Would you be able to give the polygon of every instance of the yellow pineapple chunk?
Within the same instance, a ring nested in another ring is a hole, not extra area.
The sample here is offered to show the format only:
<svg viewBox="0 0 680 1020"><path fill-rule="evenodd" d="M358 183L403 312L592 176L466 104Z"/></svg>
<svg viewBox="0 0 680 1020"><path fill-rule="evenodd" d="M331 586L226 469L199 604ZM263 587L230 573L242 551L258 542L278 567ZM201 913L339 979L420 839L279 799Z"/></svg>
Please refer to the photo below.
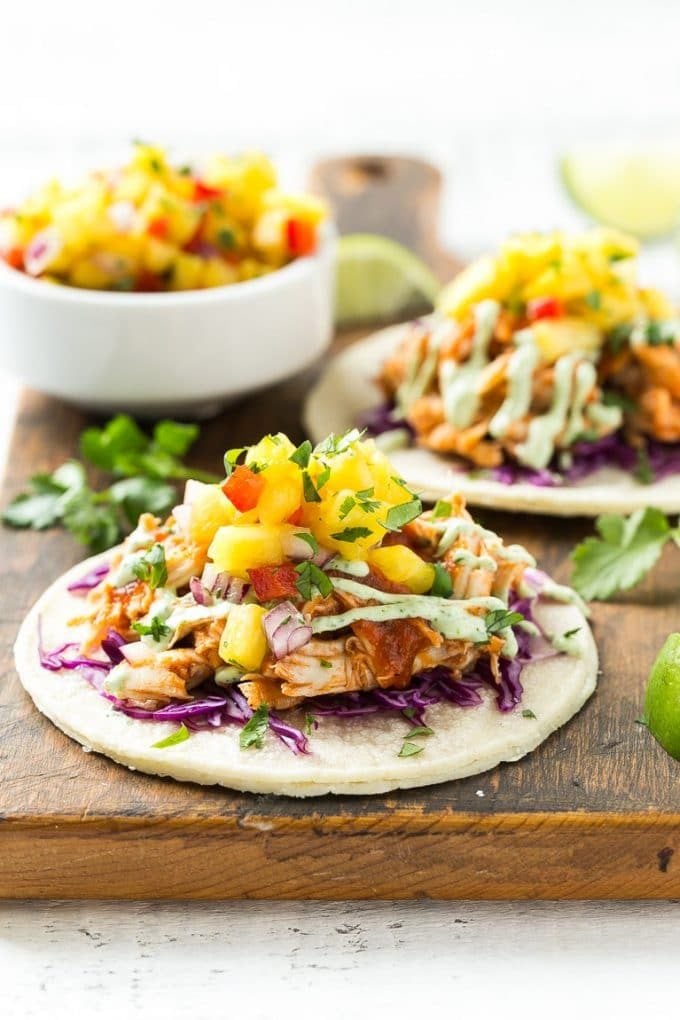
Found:
<svg viewBox="0 0 680 1020"><path fill-rule="evenodd" d="M255 465L262 467L270 464L288 461L290 457L295 451L295 447L285 434L278 433L273 435L267 435L256 444L250 447L246 455L245 462L249 466Z"/></svg>
<svg viewBox="0 0 680 1020"><path fill-rule="evenodd" d="M263 470L260 476L264 481L265 485L257 504L258 516L263 525L272 525L284 522L299 508L303 498L303 485L301 471L296 464L289 460L278 463L273 463Z"/></svg>
<svg viewBox="0 0 680 1020"><path fill-rule="evenodd" d="M248 579L248 569L279 564L284 561L283 541L287 533L286 527L274 525L267 526L254 524L244 525L239 524L219 527L209 547L208 554L219 570L227 572L244 580Z"/></svg>
<svg viewBox="0 0 680 1020"><path fill-rule="evenodd" d="M269 611L260 605L247 603L231 606L219 645L219 656L226 662L241 668L246 672L256 671L261 665L268 647L263 625L263 619Z"/></svg>
<svg viewBox="0 0 680 1020"><path fill-rule="evenodd" d="M232 524L236 518L237 512L218 485L206 484L193 480L187 484L187 500L190 504L188 531L190 540L201 547L207 547L212 541L218 528Z"/></svg>
<svg viewBox="0 0 680 1020"><path fill-rule="evenodd" d="M435 571L432 565L422 560L416 553L406 546L402 545L395 545L373 550L368 557L369 563L374 566L380 571L392 582L406 585L415 594L424 594L430 590L434 581Z"/></svg>
<svg viewBox="0 0 680 1020"><path fill-rule="evenodd" d="M600 348L603 342L602 334L596 326L581 319L569 317L558 319L544 319L533 324L532 330L536 343L545 361L552 364L565 354L578 352L583 353L595 352Z"/></svg>

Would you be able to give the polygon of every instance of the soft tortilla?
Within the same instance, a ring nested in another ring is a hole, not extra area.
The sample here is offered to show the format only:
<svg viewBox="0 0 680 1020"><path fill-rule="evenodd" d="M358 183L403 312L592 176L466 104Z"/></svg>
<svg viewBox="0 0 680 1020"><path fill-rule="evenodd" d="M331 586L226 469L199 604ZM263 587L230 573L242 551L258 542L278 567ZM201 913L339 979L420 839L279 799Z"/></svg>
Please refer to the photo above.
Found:
<svg viewBox="0 0 680 1020"><path fill-rule="evenodd" d="M680 513L680 474L648 485L639 483L629 473L616 468L603 469L569 486L540 487L525 483L507 485L469 473L452 458L415 447L390 452L390 459L401 476L428 501L445 498L454 490L460 492L469 504L488 508L565 516L594 516L607 512L627 514L644 507L654 506L667 513ZM382 330L352 345L333 360L308 398L305 407L305 424L316 443L332 432L341 433L356 425L364 413L380 404L384 397L375 382L384 359L398 344L411 325L407 323Z"/></svg>
<svg viewBox="0 0 680 1020"><path fill-rule="evenodd" d="M50 649L79 634L76 628L67 628L68 620L83 612L83 599L67 592L67 584L106 559L107 553L74 567L49 588L30 611L21 628L14 649L20 680L38 708L60 728L89 750L97 751L132 769L206 785L217 784L243 791L305 797L326 794L367 794L432 784L484 772L503 761L514 761L528 753L579 710L596 686L597 653L592 634L581 612L575 606L552 604L541 607L540 621L555 634L578 627L578 657L561 656L525 666L522 676L525 694L518 711L500 714L490 692L485 692L482 706L464 709L442 703L427 710L427 721L435 733L423 741L425 751L407 759L396 756L411 724L395 714L351 719L322 719L310 738L311 755L295 755L269 732L263 749L239 750L239 728L233 725L211 732L194 732L187 741L161 750L150 746L176 730L176 724L134 720L119 712L75 672L51 672L40 667L38 656L38 623L41 618L45 648ZM530 708L536 718L522 716ZM293 721L302 723L302 712Z"/></svg>

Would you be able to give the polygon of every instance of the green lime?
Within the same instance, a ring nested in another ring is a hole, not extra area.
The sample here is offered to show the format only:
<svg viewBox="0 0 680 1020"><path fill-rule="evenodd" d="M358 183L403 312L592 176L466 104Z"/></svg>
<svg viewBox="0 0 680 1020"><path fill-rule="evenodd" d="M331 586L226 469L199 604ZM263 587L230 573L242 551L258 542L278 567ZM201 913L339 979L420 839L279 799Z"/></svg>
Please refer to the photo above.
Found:
<svg viewBox="0 0 680 1020"><path fill-rule="evenodd" d="M673 757L680 760L680 634L674 632L666 640L653 666L649 677L645 701L644 717L650 732L666 751Z"/></svg>
<svg viewBox="0 0 680 1020"><path fill-rule="evenodd" d="M418 257L398 243L386 237L366 234L355 234L341 237L338 244L335 318L338 325L344 326L352 324L388 321L431 310L441 285L432 272Z"/></svg>
<svg viewBox="0 0 680 1020"><path fill-rule="evenodd" d="M671 234L680 222L680 151L659 151L647 154L603 149L591 149L565 155L560 162L562 180L573 200L595 220L630 233L642 240Z"/></svg>

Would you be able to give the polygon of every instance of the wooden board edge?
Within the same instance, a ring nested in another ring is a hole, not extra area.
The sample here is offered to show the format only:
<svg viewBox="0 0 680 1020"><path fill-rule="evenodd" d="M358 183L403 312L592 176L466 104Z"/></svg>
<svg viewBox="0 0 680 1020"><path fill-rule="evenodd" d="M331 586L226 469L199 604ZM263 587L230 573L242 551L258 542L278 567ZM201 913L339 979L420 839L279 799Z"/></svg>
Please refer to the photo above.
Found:
<svg viewBox="0 0 680 1020"><path fill-rule="evenodd" d="M3 864L0 880L0 898L162 900L273 899L351 900L356 899L664 899L680 897L680 818L673 816L643 815L619 816L576 814L422 816L406 826L397 819L343 818L275 821L249 813L238 819L148 822L131 820L16 823L7 821L0 824L0 852Z"/></svg>

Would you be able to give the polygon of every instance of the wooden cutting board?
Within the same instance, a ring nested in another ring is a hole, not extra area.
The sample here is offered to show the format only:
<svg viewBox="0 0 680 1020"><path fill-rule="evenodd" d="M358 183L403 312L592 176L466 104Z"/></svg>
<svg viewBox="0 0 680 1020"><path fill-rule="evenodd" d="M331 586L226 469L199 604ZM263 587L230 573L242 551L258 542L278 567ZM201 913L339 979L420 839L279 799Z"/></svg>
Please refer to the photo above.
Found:
<svg viewBox="0 0 680 1020"><path fill-rule="evenodd" d="M638 590L608 605L594 606L593 622L603 664L598 691L582 713L525 759L466 780L388 795L301 800L239 794L140 775L82 750L37 713L15 675L10 648L24 614L46 584L82 557L82 550L63 532L21 533L0 530L0 677L0 893L1 897L146 898L199 899L226 898L660 898L680 896L680 769L636 722L649 667L668 632L680 628L679 550L668 551L653 575ZM82 414L54 400L27 391L21 403L1 498L3 505L36 471L51 470L75 452L78 434L88 421ZM204 427L195 463L217 471L225 448L253 442L267 431L285 430L297 442L303 437L299 408L317 369L244 401ZM509 541L526 543L549 572L567 581L569 549L592 528L592 522L485 513L482 519Z"/></svg>

